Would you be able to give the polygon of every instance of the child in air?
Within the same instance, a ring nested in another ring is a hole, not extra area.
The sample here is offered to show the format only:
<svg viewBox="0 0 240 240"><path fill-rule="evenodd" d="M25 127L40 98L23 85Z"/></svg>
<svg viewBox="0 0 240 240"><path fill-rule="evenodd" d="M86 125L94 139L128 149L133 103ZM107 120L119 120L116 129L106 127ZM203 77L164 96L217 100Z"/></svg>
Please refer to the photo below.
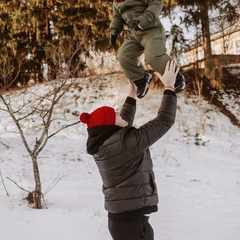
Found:
<svg viewBox="0 0 240 240"><path fill-rule="evenodd" d="M125 25L127 25L130 32L119 49L117 57L125 75L130 80L137 86L137 95L139 99L145 96L148 90L150 84L153 78L152 74L145 72L145 69L138 59L144 52L146 62L153 70L163 75L165 69L166 63L173 59L168 55L166 53L166 43L165 30L159 18L162 8L162 0L113 0L113 17L110 26L110 34L111 44L115 46L118 35L122 32ZM176 93L183 91L186 85L184 76L179 71L178 73L174 87Z"/></svg>

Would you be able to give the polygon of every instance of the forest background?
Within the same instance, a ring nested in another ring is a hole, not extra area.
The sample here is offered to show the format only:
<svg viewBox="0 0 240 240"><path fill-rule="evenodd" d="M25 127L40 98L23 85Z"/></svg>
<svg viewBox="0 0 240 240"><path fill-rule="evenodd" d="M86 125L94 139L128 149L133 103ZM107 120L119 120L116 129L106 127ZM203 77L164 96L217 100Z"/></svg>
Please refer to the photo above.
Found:
<svg viewBox="0 0 240 240"><path fill-rule="evenodd" d="M109 52L115 55L117 49L122 42L127 32L127 29L119 36L118 43L114 49L109 42L109 25L112 15L112 1L90 0L71 0L67 1L51 0L1 0L0 5L0 82L1 88L14 87L18 85L23 86L27 84L31 78L35 83L58 78L65 70L67 64L69 77L80 77L87 68L90 73L94 70L87 63L86 59L92 57L90 52ZM205 72L211 79L214 71L214 67L212 59L211 42L211 35L239 22L239 13L240 5L239 1L214 0L208 1L172 0L164 0L163 5L162 14L161 18L167 18L172 25L170 31L166 32L170 40L168 46L170 53L174 58L178 58L179 54L188 48L199 43L203 44L205 64ZM47 76L43 76L43 68L47 68ZM173 10L177 8L181 10L176 13ZM104 65L104 57L102 60Z"/></svg>

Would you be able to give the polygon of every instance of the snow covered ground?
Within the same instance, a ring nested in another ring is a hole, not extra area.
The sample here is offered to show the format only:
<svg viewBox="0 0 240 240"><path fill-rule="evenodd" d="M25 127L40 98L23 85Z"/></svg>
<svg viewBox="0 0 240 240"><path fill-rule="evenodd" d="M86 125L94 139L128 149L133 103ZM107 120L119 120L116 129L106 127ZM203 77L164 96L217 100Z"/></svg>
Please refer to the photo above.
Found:
<svg viewBox="0 0 240 240"><path fill-rule="evenodd" d="M160 200L159 211L151 216L150 221L155 231L155 240L239 240L240 228L240 129L232 125L229 119L198 97L188 97L183 93L178 96L178 109L176 122L172 129L160 140L151 149ZM13 123L8 114L0 110L0 167L2 178L0 182L0 227L2 240L43 240L111 240L107 227L107 214L104 208L104 201L101 189L101 180L96 166L91 156L87 155L85 148L87 133L84 124L79 124L65 130L49 140L48 144L39 157L39 164L45 202L43 210L35 210L23 199L27 194L18 188L9 178L25 189L33 190L34 185L31 160L24 147ZM103 77L99 77L93 81L89 79L80 79L73 89L66 94L55 113L54 118L59 119L52 128L67 122L76 122L80 111L91 111L102 105L109 105L119 109L125 98L128 88L127 81L121 73ZM151 119L156 115L162 96L162 90L151 89L144 99L138 100L135 127ZM42 123L37 119L25 122L24 129L30 142L34 143L35 138L31 133ZM32 87L29 91L40 93L46 91L47 86L41 85L36 88ZM23 96L22 92L17 92L12 99L17 105ZM23 99L29 99L26 92ZM4 106L0 100L0 107Z"/></svg>

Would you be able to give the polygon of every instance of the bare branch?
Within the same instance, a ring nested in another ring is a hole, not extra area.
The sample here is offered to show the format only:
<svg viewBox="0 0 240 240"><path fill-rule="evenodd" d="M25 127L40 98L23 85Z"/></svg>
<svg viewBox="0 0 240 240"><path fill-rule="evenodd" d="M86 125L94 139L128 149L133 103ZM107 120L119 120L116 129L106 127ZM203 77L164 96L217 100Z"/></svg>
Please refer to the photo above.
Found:
<svg viewBox="0 0 240 240"><path fill-rule="evenodd" d="M21 63L18 63L18 66L16 70L16 74L13 76L12 77L13 68L11 64L10 63L10 59L9 54L8 52L4 52L0 54L6 56L2 57L2 63L0 67L0 74L1 78L0 87L0 95L6 91L16 80L19 75L21 67Z"/></svg>
<svg viewBox="0 0 240 240"><path fill-rule="evenodd" d="M9 149L9 146L4 143L1 141L0 142L1 144L8 149Z"/></svg>
<svg viewBox="0 0 240 240"><path fill-rule="evenodd" d="M61 180L65 177L67 176L63 175L60 177L56 177L50 185L46 190L44 194L45 195L53 189L60 181Z"/></svg>
<svg viewBox="0 0 240 240"><path fill-rule="evenodd" d="M61 131L67 128L75 125L80 123L80 121L76 121L78 122L75 122L71 124L67 125L63 125L62 128L61 128L57 131L50 135L48 138L51 138L52 137Z"/></svg>
<svg viewBox="0 0 240 240"><path fill-rule="evenodd" d="M0 170L0 174L1 180L5 190L7 196L9 197L9 193L8 192L4 181L2 175L1 168Z"/></svg>
<svg viewBox="0 0 240 240"><path fill-rule="evenodd" d="M16 118L10 106L5 100L1 94L0 97L1 98L9 113L14 122L17 127L23 142L25 147L30 155L31 155L31 150L27 142L24 134L23 131L19 122Z"/></svg>
<svg viewBox="0 0 240 240"><path fill-rule="evenodd" d="M14 183L17 187L26 192L30 193L32 192L25 189L20 186L13 180L8 177L6 177L6 178Z"/></svg>

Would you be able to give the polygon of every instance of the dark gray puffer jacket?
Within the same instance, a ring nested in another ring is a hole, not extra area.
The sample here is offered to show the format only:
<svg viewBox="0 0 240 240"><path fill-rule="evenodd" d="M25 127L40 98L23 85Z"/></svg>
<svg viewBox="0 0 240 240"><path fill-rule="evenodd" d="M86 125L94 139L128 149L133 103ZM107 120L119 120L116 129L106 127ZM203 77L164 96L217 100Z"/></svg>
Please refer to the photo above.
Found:
<svg viewBox="0 0 240 240"><path fill-rule="evenodd" d="M120 115L129 123L129 126L123 128L115 125L88 128L89 137L87 143L87 150L89 154L93 155L99 170L103 183L103 191L105 198L105 209L111 213L122 213L127 211L131 211L157 205L158 203L158 197L153 168L152 160L150 154L149 147L162 137L171 127L175 120L177 98L173 91L165 90L161 105L156 118L150 121L138 128L132 127L136 109L136 101L128 97L122 107Z"/></svg>

